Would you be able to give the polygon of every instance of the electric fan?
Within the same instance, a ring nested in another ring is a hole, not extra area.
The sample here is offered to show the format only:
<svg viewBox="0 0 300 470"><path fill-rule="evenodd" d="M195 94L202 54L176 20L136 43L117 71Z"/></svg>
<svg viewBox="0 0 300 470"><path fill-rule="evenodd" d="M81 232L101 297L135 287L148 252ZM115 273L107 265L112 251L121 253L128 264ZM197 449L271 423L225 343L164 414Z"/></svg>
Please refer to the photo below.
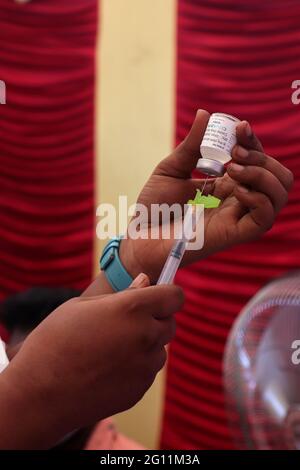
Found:
<svg viewBox="0 0 300 470"><path fill-rule="evenodd" d="M225 351L224 362L224 380L229 421L233 437L237 448L242 449L300 449L300 271L275 280L260 291L244 308L232 328Z"/></svg>

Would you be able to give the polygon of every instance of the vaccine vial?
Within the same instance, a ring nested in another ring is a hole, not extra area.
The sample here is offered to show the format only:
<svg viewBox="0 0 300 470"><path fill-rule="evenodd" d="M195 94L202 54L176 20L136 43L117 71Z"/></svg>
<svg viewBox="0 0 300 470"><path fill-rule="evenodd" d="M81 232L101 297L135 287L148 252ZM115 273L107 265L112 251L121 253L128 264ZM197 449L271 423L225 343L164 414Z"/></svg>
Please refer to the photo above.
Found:
<svg viewBox="0 0 300 470"><path fill-rule="evenodd" d="M235 117L224 113L213 113L210 118L208 124L203 140L200 147L200 152L202 157L198 162L197 167L201 172L211 176L221 176L225 173L225 169L224 165L231 160L231 154L232 150L237 143L236 130L237 126L241 121Z"/></svg>

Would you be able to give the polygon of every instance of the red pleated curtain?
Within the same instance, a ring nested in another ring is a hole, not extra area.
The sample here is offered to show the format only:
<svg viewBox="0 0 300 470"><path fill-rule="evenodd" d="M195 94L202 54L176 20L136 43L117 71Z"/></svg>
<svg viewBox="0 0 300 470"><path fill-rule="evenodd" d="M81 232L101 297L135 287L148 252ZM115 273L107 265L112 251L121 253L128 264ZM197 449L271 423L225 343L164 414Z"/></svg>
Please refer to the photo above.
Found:
<svg viewBox="0 0 300 470"><path fill-rule="evenodd" d="M0 297L35 285L84 287L91 278L92 272L94 225L94 106L95 46L97 27L97 0L33 0L28 3L20 4L13 0L0 0L0 79L7 83L7 104L0 106Z"/></svg>
<svg viewBox="0 0 300 470"><path fill-rule="evenodd" d="M177 141L182 140L188 131L197 108L230 113L244 119L248 119L264 143L266 151L289 167L295 173L295 186L288 205L278 219L274 227L262 240L215 255L180 272L176 281L185 288L186 302L184 309L177 317L178 325L177 336L170 349L164 420L161 443L162 448L199 449L227 449L233 446L227 425L222 382L222 357L227 336L233 322L243 306L257 290L271 279L285 272L299 267L300 255L300 107L292 104L291 82L300 78L300 3L296 0L178 0L178 27Z"/></svg>

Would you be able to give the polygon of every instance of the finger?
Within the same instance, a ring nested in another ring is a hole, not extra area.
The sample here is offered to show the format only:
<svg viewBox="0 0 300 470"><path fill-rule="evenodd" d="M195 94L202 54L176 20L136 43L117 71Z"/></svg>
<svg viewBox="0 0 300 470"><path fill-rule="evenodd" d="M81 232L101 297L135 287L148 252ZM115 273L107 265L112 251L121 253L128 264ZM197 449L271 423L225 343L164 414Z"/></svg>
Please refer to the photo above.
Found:
<svg viewBox="0 0 300 470"><path fill-rule="evenodd" d="M198 189L202 194L207 195L211 194L218 198L222 200L226 199L232 192L236 183L231 179L227 173L222 177L218 178L214 178L207 181L200 179L192 179L193 191L193 199L194 197L195 193Z"/></svg>
<svg viewBox="0 0 300 470"><path fill-rule="evenodd" d="M254 133L250 125L247 121L242 121L237 127L236 131L238 144L245 147L245 148L250 149L256 150L260 152L263 152L263 147L261 143L257 137Z"/></svg>
<svg viewBox="0 0 300 470"><path fill-rule="evenodd" d="M216 179L216 178L209 179L209 180L194 178L188 183L192 183L189 185L192 186L193 196L194 199L195 193L198 189L206 195L212 193L215 187Z"/></svg>
<svg viewBox="0 0 300 470"><path fill-rule="evenodd" d="M224 177L214 179L214 182L213 186L207 194L211 194L220 199L223 200L230 196L231 195L236 184L236 182L230 177L228 173L225 173Z"/></svg>
<svg viewBox="0 0 300 470"><path fill-rule="evenodd" d="M156 353L153 359L153 363L155 372L155 376L165 365L167 360L167 352L165 348L163 347L156 352Z"/></svg>
<svg viewBox="0 0 300 470"><path fill-rule="evenodd" d="M161 285L159 286L151 286L144 289L129 289L126 291L113 295L115 302L119 302L120 308L124 308L124 311L129 310L135 313L142 314L151 315L153 318L160 319L166 318L175 313L182 307L184 300L183 290L179 287L174 285Z"/></svg>
<svg viewBox="0 0 300 470"><path fill-rule="evenodd" d="M155 170L155 174L168 174L168 176L183 178L189 178L192 172L195 168L200 157L200 146L209 120L210 114L204 110L198 110L195 120L189 133L182 143L173 151L171 155L161 162Z"/></svg>
<svg viewBox="0 0 300 470"><path fill-rule="evenodd" d="M234 192L235 196L242 204L244 206L248 208L249 212L240 219L238 223L238 228L241 235L241 241L245 241L245 234L247 234L247 240L249 241L258 237L272 227L275 219L275 210L269 198L265 195L255 191L251 191L246 188L241 186L237 186Z"/></svg>
<svg viewBox="0 0 300 470"><path fill-rule="evenodd" d="M145 274L144 273L140 273L133 281L129 288L136 288L134 289L148 287L150 286L150 281L149 277Z"/></svg>
<svg viewBox="0 0 300 470"><path fill-rule="evenodd" d="M176 321L174 316L171 316L166 319L156 320L158 324L159 345L164 346L170 343L174 337L176 332Z"/></svg>
<svg viewBox="0 0 300 470"><path fill-rule="evenodd" d="M256 191L264 194L270 198L276 212L279 212L287 202L288 198L288 194L287 192L279 180L269 171L261 167L255 166L243 166L235 163L230 165L227 170L230 176L236 181Z"/></svg>
<svg viewBox="0 0 300 470"><path fill-rule="evenodd" d="M234 161L246 165L250 165L259 166L263 167L268 170L275 175L287 191L288 191L292 188L294 179L292 172L284 166L277 160L261 152L253 150L249 150L241 146L236 146L233 150L232 156Z"/></svg>
<svg viewBox="0 0 300 470"><path fill-rule="evenodd" d="M141 321L141 316L140 313L138 315L139 321L135 321L135 325L137 329L136 337L140 339L140 343L148 350L152 350L155 348L162 348L171 342L175 335L176 329L176 324L175 315L164 318L157 319L149 316L146 318L146 321ZM145 319L143 316L142 319Z"/></svg>

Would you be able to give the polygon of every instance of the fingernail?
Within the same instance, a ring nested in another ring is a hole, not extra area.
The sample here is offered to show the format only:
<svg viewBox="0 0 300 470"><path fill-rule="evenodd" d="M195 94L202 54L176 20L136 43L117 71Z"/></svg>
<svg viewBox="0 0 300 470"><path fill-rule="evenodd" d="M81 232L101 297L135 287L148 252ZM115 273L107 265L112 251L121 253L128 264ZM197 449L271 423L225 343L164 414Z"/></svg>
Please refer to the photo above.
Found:
<svg viewBox="0 0 300 470"><path fill-rule="evenodd" d="M232 170L236 172L242 172L240 171L244 170L245 167L241 165L234 163L232 164L231 164L229 168L231 169L229 170Z"/></svg>
<svg viewBox="0 0 300 470"><path fill-rule="evenodd" d="M238 186L238 189L240 192L247 193L249 192L249 189L244 186Z"/></svg>
<svg viewBox="0 0 300 470"><path fill-rule="evenodd" d="M140 273L134 280L130 286L130 287L135 288L143 287L145 284L146 279L147 281L147 277L144 273Z"/></svg>
<svg viewBox="0 0 300 470"><path fill-rule="evenodd" d="M251 137L253 134L252 128L251 127L249 123L249 122L246 121L246 127L245 125L246 135L249 137Z"/></svg>
<svg viewBox="0 0 300 470"><path fill-rule="evenodd" d="M249 151L243 147L239 146L238 145L236 152L238 157L243 158L247 158L249 154Z"/></svg>

